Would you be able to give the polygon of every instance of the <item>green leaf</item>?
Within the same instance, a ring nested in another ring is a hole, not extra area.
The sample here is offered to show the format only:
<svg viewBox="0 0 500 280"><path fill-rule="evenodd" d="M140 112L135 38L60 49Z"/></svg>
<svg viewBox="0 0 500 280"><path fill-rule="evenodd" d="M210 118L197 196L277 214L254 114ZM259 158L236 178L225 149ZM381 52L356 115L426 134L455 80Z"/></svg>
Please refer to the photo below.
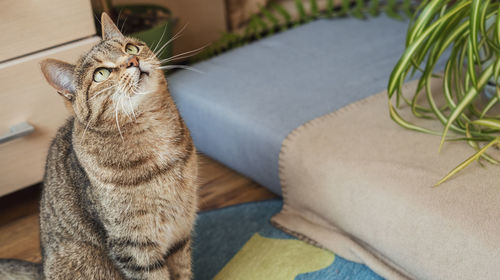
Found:
<svg viewBox="0 0 500 280"><path fill-rule="evenodd" d="M403 0L402 7L402 9L408 17L412 17L413 16L412 5L411 0Z"/></svg>
<svg viewBox="0 0 500 280"><path fill-rule="evenodd" d="M441 122L441 123L446 124L447 120L447 119L441 111L437 106L433 97L431 87L431 79L428 78L424 81L426 81L425 87L427 99L430 106L432 110L435 115ZM452 124L451 123L450 127L453 131L464 132L466 131L462 129Z"/></svg>
<svg viewBox="0 0 500 280"><path fill-rule="evenodd" d="M364 0L356 0L356 4L354 9L352 13L353 16L360 19L364 19L365 18L364 13Z"/></svg>
<svg viewBox="0 0 500 280"><path fill-rule="evenodd" d="M495 36L497 44L500 44L500 15L499 17L500 13L500 4L497 10L496 17L496 36Z"/></svg>
<svg viewBox="0 0 500 280"><path fill-rule="evenodd" d="M371 2L370 0L369 10L368 10L370 15L374 17L379 15L380 5L380 1L378 0L372 0Z"/></svg>
<svg viewBox="0 0 500 280"><path fill-rule="evenodd" d="M479 119L481 120L476 120L471 122L471 124L479 125L493 129L498 130L500 130L500 120L494 119Z"/></svg>
<svg viewBox="0 0 500 280"><path fill-rule="evenodd" d="M497 104L499 100L499 98L498 96L494 96L488 103L485 107L481 113L480 117L482 120L487 113L487 112L493 108L493 106Z"/></svg>
<svg viewBox="0 0 500 280"><path fill-rule="evenodd" d="M455 138L450 138L445 141L449 142L466 141L483 142L487 141L488 142L495 138L496 137L459 137Z"/></svg>
<svg viewBox="0 0 500 280"><path fill-rule="evenodd" d="M487 38L488 37L486 29L486 19L488 8L490 5L490 0L483 0L484 3L483 4L480 12L479 19L479 28L481 35L483 38ZM490 27L494 28L494 24Z"/></svg>
<svg viewBox="0 0 500 280"><path fill-rule="evenodd" d="M385 13L390 17L396 19L401 19L401 16L397 13L396 8L396 0L387 0L387 3L385 9Z"/></svg>
<svg viewBox="0 0 500 280"><path fill-rule="evenodd" d="M391 119L392 119L398 124L403 127L408 129L433 135L440 135L440 133L435 131L429 130L408 122L402 118L401 117L397 112L390 101L389 102L389 110Z"/></svg>
<svg viewBox="0 0 500 280"><path fill-rule="evenodd" d="M476 60L476 57L474 57L474 53L473 44L470 39L469 41L468 39L468 53L468 58L467 63L468 73L473 86L477 88L477 82L475 64L474 62L479 63L479 60Z"/></svg>
<svg viewBox="0 0 500 280"><path fill-rule="evenodd" d="M434 17L436 12L443 4L438 1L433 1L425 6L416 20L409 29L408 31L406 45L407 46L411 45L415 40L415 38L422 34L422 30Z"/></svg>
<svg viewBox="0 0 500 280"><path fill-rule="evenodd" d="M434 185L435 188L447 180L460 171L466 167L471 163L477 159L486 152L487 149L496 144L500 143L500 138L496 138L496 139L492 141L487 145L470 157L456 167L451 171L444 177Z"/></svg>
<svg viewBox="0 0 500 280"><path fill-rule="evenodd" d="M281 27L281 25L279 19L274 16L268 9L262 7L261 12L264 16L266 18L271 22L272 26L270 29L271 33L275 30Z"/></svg>
<svg viewBox="0 0 500 280"><path fill-rule="evenodd" d="M276 4L273 4L272 6L282 17L285 23L285 25L287 25L291 24L292 20L292 18L290 14L285 8L280 5Z"/></svg>
<svg viewBox="0 0 500 280"><path fill-rule="evenodd" d="M485 21L483 20L485 19L480 17L481 7L481 3L485 0L472 0L472 4L470 14L470 39L469 39L471 51L472 55L469 56L469 60L473 57L479 58L479 52L477 44L478 38L478 34L479 26L481 25L481 21Z"/></svg>
<svg viewBox="0 0 500 280"><path fill-rule="evenodd" d="M400 85L404 80L405 77L401 77L401 75L411 63L411 58L418 50L421 45L425 40L441 23L449 18L453 15L457 13L463 7L467 6L467 3L463 3L457 6L452 10L441 18L437 20L417 37L410 36L410 44L405 51L403 55L398 62L395 67L390 76L388 88L389 96L390 98L394 92ZM433 9L429 10L426 9L421 15L423 17L433 17L430 13ZM430 3L440 2L439 1L435 1ZM419 23L418 19L416 24ZM428 11L428 13L424 12Z"/></svg>
<svg viewBox="0 0 500 280"><path fill-rule="evenodd" d="M483 153L479 158L478 156L477 160L481 165L480 159L483 158L492 164L500 164L500 162L498 161L494 158L486 153ZM477 142L478 141L468 140L467 139L467 143L471 146L478 152L480 151L480 148ZM466 128L466 136L471 139L473 139L473 138L470 133L470 131L469 129L471 125L468 125L471 123L467 123ZM491 141L491 138L490 140L487 141Z"/></svg>
<svg viewBox="0 0 500 280"><path fill-rule="evenodd" d="M317 18L319 15L319 10L317 2L317 0L310 0L311 12L311 17L313 18Z"/></svg>
<svg viewBox="0 0 500 280"><path fill-rule="evenodd" d="M350 9L350 0L341 0L341 8L339 14L339 16L347 16L348 13Z"/></svg>
<svg viewBox="0 0 500 280"><path fill-rule="evenodd" d="M471 87L467 93L457 106L452 112L447 121L443 132L439 150L441 150L443 144L449 129L452 124L457 118L460 114L474 99L478 93L478 89L481 89L487 81L490 76L492 75L493 71L493 65L489 65L485 70L481 76L477 87Z"/></svg>
<svg viewBox="0 0 500 280"><path fill-rule="evenodd" d="M456 105L453 99L451 91L451 83L453 78L452 73L453 75L451 68L453 64L453 60L449 60L446 65L445 70L443 84L443 93L444 95L449 108L453 109L457 106ZM450 56L453 57L453 54Z"/></svg>
<svg viewBox="0 0 500 280"><path fill-rule="evenodd" d="M333 15L334 9L334 0L328 0L327 3L326 9L326 13L327 17L333 17L334 13ZM379 0L375 0L377 1Z"/></svg>
<svg viewBox="0 0 500 280"><path fill-rule="evenodd" d="M305 22L309 19L308 18L306 14L304 6L302 2L302 0L295 0L295 5L297 10L299 14L299 17L301 21Z"/></svg>

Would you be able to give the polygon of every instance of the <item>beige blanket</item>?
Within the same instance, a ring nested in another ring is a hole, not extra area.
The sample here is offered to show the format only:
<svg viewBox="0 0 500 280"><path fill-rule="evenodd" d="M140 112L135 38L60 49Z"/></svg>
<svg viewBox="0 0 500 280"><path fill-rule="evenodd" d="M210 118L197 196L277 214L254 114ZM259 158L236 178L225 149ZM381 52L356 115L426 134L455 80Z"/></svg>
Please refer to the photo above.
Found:
<svg viewBox="0 0 500 280"><path fill-rule="evenodd" d="M282 211L273 218L273 223L303 239L331 250L346 259L366 264L381 276L391 279L500 279L500 167L488 165L484 168L475 163L438 188L431 188L440 178L474 152L463 142L446 144L439 155L438 150L440 138L403 129L389 118L386 92L384 92L352 104L340 110L311 121L293 131L284 142L280 157L280 176L282 181L284 204ZM405 118L421 124L406 111ZM426 124L441 129L441 125L435 122ZM440 83L435 81L433 87L439 91ZM411 83L406 90L412 90L416 83Z"/></svg>

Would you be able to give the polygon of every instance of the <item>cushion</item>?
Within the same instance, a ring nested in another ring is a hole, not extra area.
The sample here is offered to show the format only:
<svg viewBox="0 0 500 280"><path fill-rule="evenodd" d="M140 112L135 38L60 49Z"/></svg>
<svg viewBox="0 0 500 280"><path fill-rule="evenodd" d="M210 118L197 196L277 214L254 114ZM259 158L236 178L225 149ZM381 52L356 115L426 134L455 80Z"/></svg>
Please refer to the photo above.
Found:
<svg viewBox="0 0 500 280"><path fill-rule="evenodd" d="M407 22L390 19L384 16L363 20L351 18L328 20L318 20L263 39L194 65L201 73L189 71L179 71L168 77L170 90L191 132L196 146L202 152L260 183L277 194L281 193L278 164L282 141L293 130L307 121L336 110L348 104L383 90L386 86L389 75L404 47Z"/></svg>
<svg viewBox="0 0 500 280"><path fill-rule="evenodd" d="M500 272L500 173L498 167L487 164L483 168L475 162L439 187L432 187L435 183L474 152L465 142L447 142L438 154L440 137L403 129L391 120L388 113L387 93L382 92L302 125L291 133L284 142L280 158L280 171L283 190L284 206L281 212L272 219L274 223L288 232L314 244L324 247L349 260L364 263L386 279L498 279ZM421 125L423 120L413 118L408 107L402 106L402 114L406 119ZM425 121L425 126L440 130L443 126L436 121ZM433 80L434 92L439 92L442 86L440 80ZM414 82L405 86L405 92L413 92L416 86Z"/></svg>

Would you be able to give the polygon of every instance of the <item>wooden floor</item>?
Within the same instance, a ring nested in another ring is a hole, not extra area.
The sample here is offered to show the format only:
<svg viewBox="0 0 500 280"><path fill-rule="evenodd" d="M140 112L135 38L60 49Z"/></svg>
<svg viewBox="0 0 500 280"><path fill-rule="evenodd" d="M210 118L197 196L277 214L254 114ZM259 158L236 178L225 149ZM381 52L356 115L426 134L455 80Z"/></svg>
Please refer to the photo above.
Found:
<svg viewBox="0 0 500 280"><path fill-rule="evenodd" d="M20 191L0 198L0 258L14 258L37 262L41 260L39 244L38 201L40 193L40 185L36 185ZM219 208L240 203L275 198L274 194L248 179L220 164L204 156L200 155L200 174L199 178L200 188L200 211Z"/></svg>

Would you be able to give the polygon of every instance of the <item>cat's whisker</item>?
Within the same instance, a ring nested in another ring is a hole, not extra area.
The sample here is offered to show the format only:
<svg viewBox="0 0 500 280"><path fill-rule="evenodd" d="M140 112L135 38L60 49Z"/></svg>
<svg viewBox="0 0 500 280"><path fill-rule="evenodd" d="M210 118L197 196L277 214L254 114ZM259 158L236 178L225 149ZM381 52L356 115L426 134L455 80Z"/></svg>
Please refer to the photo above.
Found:
<svg viewBox="0 0 500 280"><path fill-rule="evenodd" d="M115 117L117 128L119 132L120 136L123 142L124 140L124 138L122 134L119 122L118 113L118 101L115 100L114 104L115 110ZM118 86L114 93L114 95L118 94L118 99L119 100L121 93L123 89L123 85L117 84Z"/></svg>
<svg viewBox="0 0 500 280"><path fill-rule="evenodd" d="M149 57L142 60L144 62L151 62L155 60L154 57Z"/></svg>
<svg viewBox="0 0 500 280"><path fill-rule="evenodd" d="M127 95L128 99L129 106L131 110L132 114L134 118L134 121L137 121L136 115L134 110L133 105L131 101L131 96L129 95ZM138 85L136 83L132 89L132 93L135 95L136 94L138 89Z"/></svg>
<svg viewBox="0 0 500 280"><path fill-rule="evenodd" d="M158 64L158 60L155 55L153 52L152 54L147 57L141 60L144 62L155 64Z"/></svg>
<svg viewBox="0 0 500 280"><path fill-rule="evenodd" d="M132 104L130 96L128 96L129 105L133 116L134 117L134 121L137 121L136 115Z"/></svg>
<svg viewBox="0 0 500 280"><path fill-rule="evenodd" d="M177 33L164 44L163 45L159 50L153 52L156 57L160 56L160 55L163 51L164 48L181 36L180 32L181 33L186 28L187 24L185 24Z"/></svg>
<svg viewBox="0 0 500 280"><path fill-rule="evenodd" d="M155 92L153 91L146 91L144 92L137 92L134 94L141 95L145 95Z"/></svg>
<svg viewBox="0 0 500 280"><path fill-rule="evenodd" d="M147 61L154 59L155 57L154 52L150 52L152 53L143 60L149 60Z"/></svg>
<svg viewBox="0 0 500 280"><path fill-rule="evenodd" d="M174 60L186 58L190 57L197 54L211 44L207 44L199 48L189 51L179 54L173 56L160 61L160 63L163 63L168 62Z"/></svg>
<svg viewBox="0 0 500 280"><path fill-rule="evenodd" d="M165 65L167 66L163 66L156 68L159 69L163 69L161 70L168 69L175 69L177 68L189 70L195 72L202 74L204 74L206 73L202 71L190 66L182 65Z"/></svg>
<svg viewBox="0 0 500 280"><path fill-rule="evenodd" d="M129 119L130 120L132 121L132 118L131 117L125 108L123 103L123 99L125 95L123 94L122 93L119 97L119 102L121 106L122 110L126 115Z"/></svg>
<svg viewBox="0 0 500 280"><path fill-rule="evenodd" d="M154 55L157 57L159 57L163 51L166 46L176 39L177 39L177 37L173 37L167 41L158 51L154 52Z"/></svg>
<svg viewBox="0 0 500 280"><path fill-rule="evenodd" d="M166 24L164 28L163 32L154 49L153 48L153 53L157 52L156 51L156 50L160 44L165 34L166 30L168 26L168 24Z"/></svg>
<svg viewBox="0 0 500 280"><path fill-rule="evenodd" d="M160 64L163 64L178 60L179 60L191 57L199 53L194 53L196 54L182 56L180 57L175 57L175 58L173 57L160 61Z"/></svg>
<svg viewBox="0 0 500 280"><path fill-rule="evenodd" d="M116 26L120 25L119 24L120 17L123 10L123 8L121 8L119 12L117 17L116 18ZM120 31L122 32L121 28Z"/></svg>
<svg viewBox="0 0 500 280"><path fill-rule="evenodd" d="M144 60L146 59L142 60L144 63L148 63L148 65L149 63L148 68L151 67L155 67L160 64L154 61L156 60L150 59L152 60ZM142 76L141 79L142 81Z"/></svg>
<svg viewBox="0 0 500 280"><path fill-rule="evenodd" d="M94 14L95 19L99 22L99 25L102 25L101 21L97 15L98 14Z"/></svg>
<svg viewBox="0 0 500 280"><path fill-rule="evenodd" d="M123 142L124 140L124 139L121 131L119 122L118 117L118 109L116 103L115 106L115 117L117 126L120 136L122 140Z"/></svg>
<svg viewBox="0 0 500 280"><path fill-rule="evenodd" d="M121 28L120 27L120 32L123 33L123 29L126 22L128 18L128 15L123 22Z"/></svg>
<svg viewBox="0 0 500 280"><path fill-rule="evenodd" d="M114 87L118 86L119 85L115 84L111 86L102 90L98 91L95 95L90 98L89 97L89 101L95 98L100 94Z"/></svg>
<svg viewBox="0 0 500 280"><path fill-rule="evenodd" d="M154 52L155 56L159 56L164 48L169 44L181 36L181 31L182 33L187 26L187 22L178 32L163 45L158 51Z"/></svg>
<svg viewBox="0 0 500 280"><path fill-rule="evenodd" d="M82 135L82 138L80 142L80 146L82 144L85 138L86 132L90 124L90 117L89 119Z"/></svg>

